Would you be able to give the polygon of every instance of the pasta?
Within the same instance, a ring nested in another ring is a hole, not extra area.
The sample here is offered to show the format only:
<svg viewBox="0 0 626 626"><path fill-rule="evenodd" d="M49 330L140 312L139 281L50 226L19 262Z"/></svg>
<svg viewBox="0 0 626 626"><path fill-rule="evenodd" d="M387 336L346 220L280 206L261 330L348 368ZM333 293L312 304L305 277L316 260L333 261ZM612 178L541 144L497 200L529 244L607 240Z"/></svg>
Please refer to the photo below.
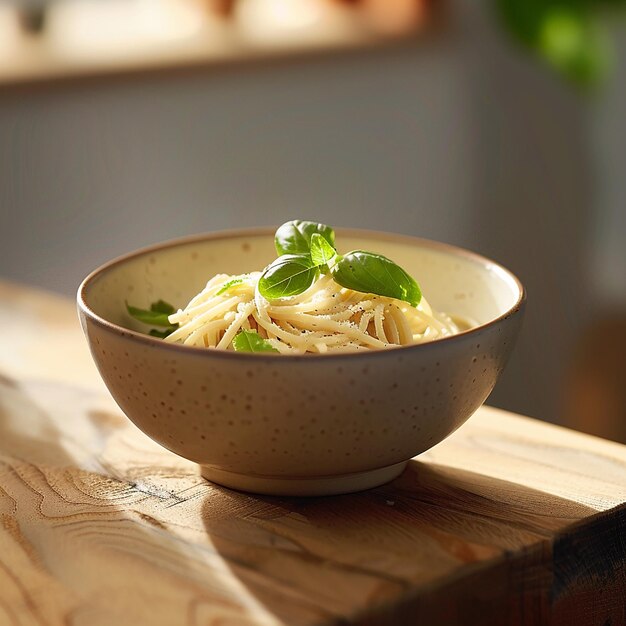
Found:
<svg viewBox="0 0 626 626"><path fill-rule="evenodd" d="M271 352L287 354L354 352L427 342L455 334L471 325L469 320L456 319L432 309L414 278L392 260L380 254L359 249L340 254L337 250L334 230L326 224L301 220L291 220L278 228L274 236L274 244L278 257L261 271L237 276L218 274L182 309L175 310L174 306L160 299L145 309L126 304L128 315L151 328L148 334L166 341L191 346L245 352Z"/></svg>
<svg viewBox="0 0 626 626"><path fill-rule="evenodd" d="M460 330L459 323L447 315L434 311L423 296L416 307L395 298L356 291L342 286L333 280L330 274L323 274L300 294L270 301L261 296L258 285L262 272L254 272L242 277L219 274L210 279L205 288L192 299L184 309L180 309L169 316L169 322L178 327L163 339L168 342L200 347L233 350L233 338L243 331L254 331L276 351L283 354L353 352L425 342L455 334Z"/></svg>

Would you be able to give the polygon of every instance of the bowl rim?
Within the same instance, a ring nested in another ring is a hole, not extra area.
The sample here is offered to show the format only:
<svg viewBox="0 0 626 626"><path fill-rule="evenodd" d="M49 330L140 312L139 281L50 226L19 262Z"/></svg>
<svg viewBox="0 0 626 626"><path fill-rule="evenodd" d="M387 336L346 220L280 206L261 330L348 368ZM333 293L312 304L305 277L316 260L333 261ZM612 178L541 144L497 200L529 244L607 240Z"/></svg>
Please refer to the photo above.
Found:
<svg viewBox="0 0 626 626"><path fill-rule="evenodd" d="M78 310L97 325L104 329L154 347L159 347L183 353L230 359L263 359L284 361L329 359L340 360L362 358L381 358L385 355L397 355L401 352L432 349L443 342L455 342L494 326L523 309L526 302L526 290L517 276L501 264L485 256L458 246L425 238L376 230L352 228L335 228L337 234L348 237L374 239L396 243L413 244L463 257L481 265L492 268L507 277L518 288L518 297L514 304L494 319L456 334L422 343L405 345L384 349L349 353L299 354L251 353L206 348L166 342L158 338L118 325L103 318L90 308L86 301L86 295L91 285L107 271L132 259L161 250L205 241L234 239L244 237L273 236L278 227L263 226L247 228L213 231L170 239L143 247L116 257L101 265L88 274L79 285L77 293Z"/></svg>

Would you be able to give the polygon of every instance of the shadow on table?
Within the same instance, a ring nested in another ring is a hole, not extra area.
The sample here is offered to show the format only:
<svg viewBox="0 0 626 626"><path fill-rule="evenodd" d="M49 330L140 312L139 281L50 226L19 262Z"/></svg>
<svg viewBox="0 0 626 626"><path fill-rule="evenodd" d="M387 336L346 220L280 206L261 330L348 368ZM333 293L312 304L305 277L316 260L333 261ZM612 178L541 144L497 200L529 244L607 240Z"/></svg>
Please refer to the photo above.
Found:
<svg viewBox="0 0 626 626"><path fill-rule="evenodd" d="M73 460L66 450L62 442L63 437L45 411L34 402L19 382L0 372L0 456L5 455L18 459L23 459L34 464L43 464L57 466L71 465Z"/></svg>
<svg viewBox="0 0 626 626"><path fill-rule="evenodd" d="M203 518L211 542L247 590L272 615L289 624L343 623L360 613L358 624L451 624L502 624L522 617L525 610L547 618L550 609L548 593L552 583L548 538L594 510L563 498L484 475L412 460L403 475L388 485L357 494L319 498L284 498L256 497L220 488L221 506L216 510L210 497L204 501ZM519 577L521 568L532 573L530 588ZM508 561L515 552L519 565L513 569ZM222 502L227 496L230 502L226 508ZM516 601L508 601L515 591Z"/></svg>

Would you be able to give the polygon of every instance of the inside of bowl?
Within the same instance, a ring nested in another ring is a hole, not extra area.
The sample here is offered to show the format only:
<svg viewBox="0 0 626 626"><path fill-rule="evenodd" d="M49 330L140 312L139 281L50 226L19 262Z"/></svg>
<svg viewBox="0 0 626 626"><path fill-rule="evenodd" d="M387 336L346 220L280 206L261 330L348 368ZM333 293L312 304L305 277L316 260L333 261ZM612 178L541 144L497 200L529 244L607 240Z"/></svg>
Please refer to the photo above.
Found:
<svg viewBox="0 0 626 626"><path fill-rule="evenodd" d="M145 331L145 327L127 314L125 302L140 307L148 307L151 302L162 299L182 308L205 284L216 273L240 274L261 269L275 258L272 233L268 232L190 240L165 246L155 251L148 251L113 264L90 280L84 291L85 302L96 314L108 321L133 330ZM421 286L423 294L435 309L454 315L463 316L482 324L497 318L516 304L520 294L519 287L511 275L500 267L477 256L460 252L453 248L401 237L397 239L387 235L356 236L339 232L337 237L340 254L355 249L363 249L382 254L392 259L410 273Z"/></svg>

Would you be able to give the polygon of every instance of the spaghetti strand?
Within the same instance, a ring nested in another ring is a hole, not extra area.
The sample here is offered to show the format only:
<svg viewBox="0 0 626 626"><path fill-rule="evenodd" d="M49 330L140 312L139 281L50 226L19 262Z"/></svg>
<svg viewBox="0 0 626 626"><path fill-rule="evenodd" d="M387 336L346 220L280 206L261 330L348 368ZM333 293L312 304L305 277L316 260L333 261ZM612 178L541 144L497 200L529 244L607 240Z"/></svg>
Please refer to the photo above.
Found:
<svg viewBox="0 0 626 626"><path fill-rule="evenodd" d="M257 286L261 273L255 272L237 277L221 274L214 276L202 291L192 298L186 307L169 316L170 322L180 326L166 338L166 342L229 350L233 349L233 338L242 330L254 330L281 354L303 353L353 352L429 341L459 332L459 325L450 316L434 311L424 297L417 308L392 298L357 292L340 286L327 274L318 279L305 291L299 295L269 302L260 294Z"/></svg>

